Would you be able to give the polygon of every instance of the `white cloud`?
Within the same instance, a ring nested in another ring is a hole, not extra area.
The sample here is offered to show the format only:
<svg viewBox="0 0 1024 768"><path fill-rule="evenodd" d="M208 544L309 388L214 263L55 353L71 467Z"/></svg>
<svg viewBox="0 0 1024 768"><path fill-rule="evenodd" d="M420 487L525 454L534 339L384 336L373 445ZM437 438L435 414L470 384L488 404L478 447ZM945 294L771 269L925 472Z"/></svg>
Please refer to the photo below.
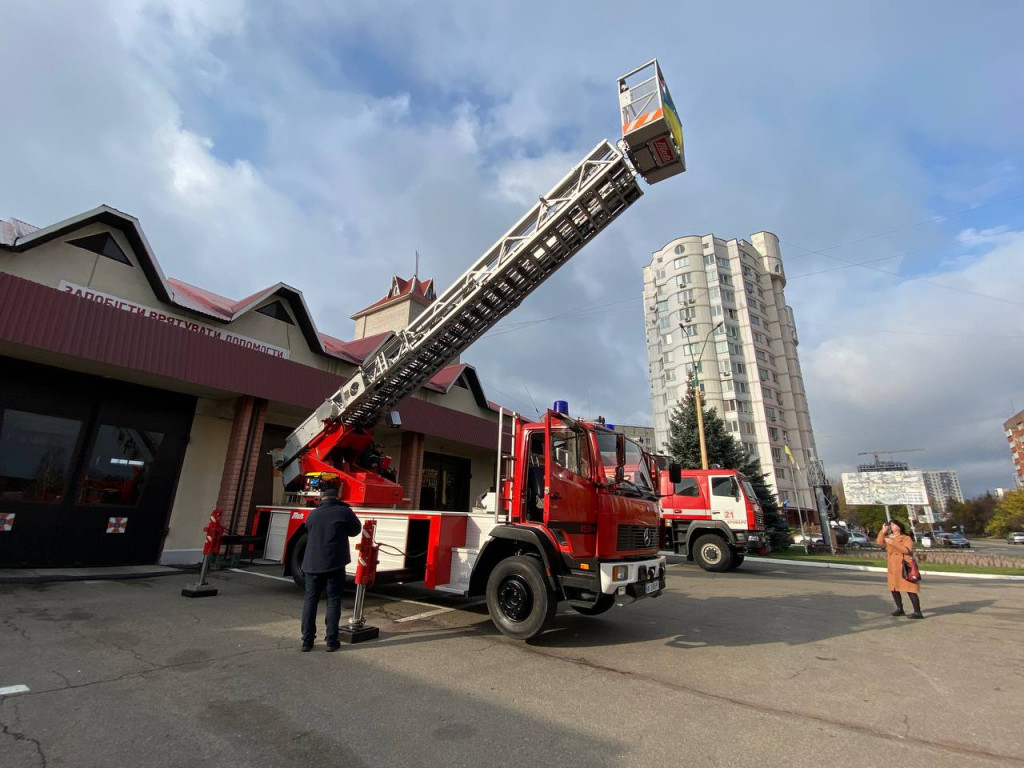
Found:
<svg viewBox="0 0 1024 768"><path fill-rule="evenodd" d="M1019 309L1020 220L1001 232L983 215L963 220L958 251L919 265L937 241L946 250L956 236L940 223L905 229L936 214L936 201L972 192L985 202L1018 184L1014 158L1024 149L1014 74L1024 68L1013 19L998 23L968 9L939 11L869 2L870 10L740 2L725 18L717 7L665 8L662 22L621 14L621 3L537 4L395 3L383 15L378 2L264 3L153 0L66 2L58 8L25 0L8 6L0 33L0 71L21 74L6 80L0 213L45 225L105 202L139 217L167 273L235 298L281 280L303 289L323 330L347 337L348 313L380 297L394 272L409 274L418 249L422 272L445 287L602 137L616 138L618 118L613 81L657 52L684 118L690 171L657 187L464 357L479 366L486 387L541 406L559 397L615 421L650 421L639 269L662 243L682 234L713 232L729 238L768 228L783 240L813 419L824 459L836 470L868 443L912 438L923 425L971 423L974 427L933 428L929 456L969 473L967 488L1009 483L997 474L1001 433L988 422L1007 409L1020 376ZM937 171L933 160L955 141L957 172ZM824 269L886 256L900 258L829 272ZM917 281L889 274L914 264ZM727 20L731 46L714 33ZM985 163L972 163L968 149L984 153Z"/></svg>

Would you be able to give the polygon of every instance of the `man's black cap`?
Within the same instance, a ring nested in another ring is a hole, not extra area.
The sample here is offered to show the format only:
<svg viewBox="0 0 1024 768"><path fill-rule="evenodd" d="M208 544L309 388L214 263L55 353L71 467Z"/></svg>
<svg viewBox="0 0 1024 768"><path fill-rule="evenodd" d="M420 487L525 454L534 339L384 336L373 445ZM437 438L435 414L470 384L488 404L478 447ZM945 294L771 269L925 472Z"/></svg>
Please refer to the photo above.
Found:
<svg viewBox="0 0 1024 768"><path fill-rule="evenodd" d="M331 488L327 488L321 492L321 499L331 499L329 498L338 499L338 493L337 489Z"/></svg>

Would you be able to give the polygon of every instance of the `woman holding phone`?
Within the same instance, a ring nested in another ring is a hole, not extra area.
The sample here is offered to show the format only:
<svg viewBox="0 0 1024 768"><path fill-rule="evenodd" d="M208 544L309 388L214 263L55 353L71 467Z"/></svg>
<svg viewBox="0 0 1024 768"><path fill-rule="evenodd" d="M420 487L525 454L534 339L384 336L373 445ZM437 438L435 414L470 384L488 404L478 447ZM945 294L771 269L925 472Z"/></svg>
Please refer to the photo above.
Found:
<svg viewBox="0 0 1024 768"><path fill-rule="evenodd" d="M919 584L903 579L903 564L904 558L911 555L914 545L913 539L907 535L905 526L900 520L890 520L885 523L877 538L877 545L886 548L888 585L896 606L893 616L905 616L901 592L907 592L914 610L908 617L912 619L922 619L919 598Z"/></svg>

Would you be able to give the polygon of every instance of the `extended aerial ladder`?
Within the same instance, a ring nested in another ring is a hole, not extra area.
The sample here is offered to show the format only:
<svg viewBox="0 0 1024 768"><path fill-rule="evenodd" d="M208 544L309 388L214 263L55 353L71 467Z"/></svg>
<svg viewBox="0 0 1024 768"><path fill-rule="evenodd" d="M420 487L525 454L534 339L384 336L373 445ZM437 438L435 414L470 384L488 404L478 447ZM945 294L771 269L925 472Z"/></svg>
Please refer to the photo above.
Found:
<svg viewBox="0 0 1024 768"><path fill-rule="evenodd" d="M604 139L409 326L385 339L352 376L289 436L278 462L286 489L294 490L303 477L332 472L342 487L341 496L354 504L390 506L403 504L401 486L359 466L359 458L373 441L371 429L403 399L421 386L518 305L544 281L643 195L637 176L652 184L684 171L680 122L656 59L618 79L623 135L618 148Z"/></svg>

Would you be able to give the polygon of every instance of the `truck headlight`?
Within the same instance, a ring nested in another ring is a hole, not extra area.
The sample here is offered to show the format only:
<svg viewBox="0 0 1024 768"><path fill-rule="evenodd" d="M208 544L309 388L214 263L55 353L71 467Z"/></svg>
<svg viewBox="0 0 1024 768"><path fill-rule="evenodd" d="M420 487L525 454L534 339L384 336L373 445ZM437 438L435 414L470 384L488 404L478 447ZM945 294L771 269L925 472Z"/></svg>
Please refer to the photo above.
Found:
<svg viewBox="0 0 1024 768"><path fill-rule="evenodd" d="M735 537L738 542L744 542L746 539L746 533L741 531L735 532Z"/></svg>
<svg viewBox="0 0 1024 768"><path fill-rule="evenodd" d="M612 581L625 581L628 577L628 566L620 565L622 566L613 566L612 571Z"/></svg>

